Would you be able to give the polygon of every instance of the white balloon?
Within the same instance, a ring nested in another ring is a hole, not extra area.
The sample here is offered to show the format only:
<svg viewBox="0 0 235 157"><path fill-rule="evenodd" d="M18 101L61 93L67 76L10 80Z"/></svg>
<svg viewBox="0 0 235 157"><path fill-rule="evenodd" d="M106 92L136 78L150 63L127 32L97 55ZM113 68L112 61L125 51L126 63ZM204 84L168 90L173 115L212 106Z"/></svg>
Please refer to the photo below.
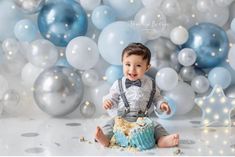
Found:
<svg viewBox="0 0 235 157"><path fill-rule="evenodd" d="M143 5L147 8L149 8L153 9L154 7L154 9L158 8L161 4L163 0L142 0Z"/></svg>
<svg viewBox="0 0 235 157"><path fill-rule="evenodd" d="M58 51L56 47L50 41L43 39L39 39L34 41L31 43L30 49L27 53L27 57L30 63L31 63L36 66L43 68L47 68L53 66L56 62L58 58Z"/></svg>
<svg viewBox="0 0 235 157"><path fill-rule="evenodd" d="M209 88L210 84L208 80L205 76L199 75L200 76L196 76L191 82L191 85L195 92L200 93L205 93Z"/></svg>
<svg viewBox="0 0 235 157"><path fill-rule="evenodd" d="M14 53L18 52L20 46L18 41L16 39L12 38L8 38L4 40L2 44L2 47L3 51L8 52Z"/></svg>
<svg viewBox="0 0 235 157"><path fill-rule="evenodd" d="M178 0L164 0L162 4L161 3L161 7L165 15L170 16L175 16L179 15L181 9L179 4Z"/></svg>
<svg viewBox="0 0 235 157"><path fill-rule="evenodd" d="M80 0L80 3L82 7L86 10L90 10L90 11L94 9L95 8L100 5L101 1L102 0Z"/></svg>
<svg viewBox="0 0 235 157"><path fill-rule="evenodd" d="M196 54L194 50L189 48L185 48L181 50L178 54L178 59L179 63L185 66L190 66L194 64L196 60Z"/></svg>
<svg viewBox="0 0 235 157"><path fill-rule="evenodd" d="M82 36L74 38L70 41L66 48L66 57L70 65L71 65L75 68L81 70L87 70L95 66L99 59L99 52L97 44L91 39L87 37L83 36Z"/></svg>
<svg viewBox="0 0 235 157"><path fill-rule="evenodd" d="M231 67L235 70L235 45L233 45L230 49L228 55L229 63Z"/></svg>
<svg viewBox="0 0 235 157"><path fill-rule="evenodd" d="M176 110L175 115L181 115L185 114L190 111L191 111L194 105L195 105L194 101L195 95L193 88L191 86L184 82L179 82L177 86L173 89L170 91L165 93L165 97L166 96L170 98L175 102L176 106Z"/></svg>
<svg viewBox="0 0 235 157"><path fill-rule="evenodd" d="M139 28L143 36L149 40L155 39L161 36L162 30L163 32L166 28L166 18L162 11L160 9L156 10L157 9L141 8L143 9L139 10L135 16L134 23L137 28Z"/></svg>
<svg viewBox="0 0 235 157"><path fill-rule="evenodd" d="M43 70L43 69L33 65L34 64L28 63L23 67L21 74L21 77L24 85L25 85L30 88L33 87L35 81L40 74Z"/></svg>
<svg viewBox="0 0 235 157"><path fill-rule="evenodd" d="M82 80L85 85L89 86L93 86L97 85L98 81L99 81L99 77L98 73L94 70L92 69L88 69L90 70L86 70L82 75Z"/></svg>
<svg viewBox="0 0 235 157"><path fill-rule="evenodd" d="M0 98L2 98L4 93L8 90L9 86L8 87L8 82L5 78L4 76L0 75L0 88L1 86L0 91Z"/></svg>
<svg viewBox="0 0 235 157"><path fill-rule="evenodd" d="M159 88L165 91L168 91L174 88L178 83L178 75L174 69L167 67L165 68L160 69L156 75L156 83Z"/></svg>
<svg viewBox="0 0 235 157"><path fill-rule="evenodd" d="M201 12L205 12L208 11L213 4L213 0L197 0L196 2L196 6L197 10Z"/></svg>
<svg viewBox="0 0 235 157"><path fill-rule="evenodd" d="M175 44L177 45L181 45L185 43L188 39L189 35L187 30L183 27L182 26L178 26L171 30L170 37L171 41Z"/></svg>
<svg viewBox="0 0 235 157"><path fill-rule="evenodd" d="M101 81L96 85L98 86L94 87L90 90L90 94L91 98L90 99L95 105L97 110L96 111L96 116L103 114L106 112L103 108L102 106L103 100L103 96L107 95L111 86L107 81Z"/></svg>
<svg viewBox="0 0 235 157"><path fill-rule="evenodd" d="M217 5L221 7L226 7L230 5L234 0L215 0L216 5Z"/></svg>

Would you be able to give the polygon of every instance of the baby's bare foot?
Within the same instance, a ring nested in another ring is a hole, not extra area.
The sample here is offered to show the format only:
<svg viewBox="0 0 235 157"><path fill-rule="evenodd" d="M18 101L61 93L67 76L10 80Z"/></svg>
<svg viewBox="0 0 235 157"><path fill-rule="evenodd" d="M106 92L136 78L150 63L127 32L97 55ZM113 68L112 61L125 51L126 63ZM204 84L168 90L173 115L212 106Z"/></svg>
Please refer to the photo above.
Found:
<svg viewBox="0 0 235 157"><path fill-rule="evenodd" d="M97 141L98 142L102 145L106 147L108 147L110 143L109 140L104 134L100 127L97 127L96 130L95 134L95 138Z"/></svg>
<svg viewBox="0 0 235 157"><path fill-rule="evenodd" d="M164 136L160 137L158 141L158 147L162 148L167 147L173 147L178 145L179 143L179 134L170 134L172 135Z"/></svg>

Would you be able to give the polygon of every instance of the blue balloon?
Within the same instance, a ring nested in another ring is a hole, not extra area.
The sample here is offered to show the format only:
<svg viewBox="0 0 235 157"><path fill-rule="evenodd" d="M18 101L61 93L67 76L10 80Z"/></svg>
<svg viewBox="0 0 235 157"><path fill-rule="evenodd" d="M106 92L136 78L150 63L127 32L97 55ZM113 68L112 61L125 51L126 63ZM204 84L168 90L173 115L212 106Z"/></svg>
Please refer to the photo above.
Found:
<svg viewBox="0 0 235 157"><path fill-rule="evenodd" d="M154 110L155 114L161 119L168 119L172 117L174 114L175 116L176 109L176 105L174 101L175 100L173 100L170 98L165 96L164 98L167 102L171 110L171 113L169 114L164 113L166 112L160 113L159 113Z"/></svg>
<svg viewBox="0 0 235 157"><path fill-rule="evenodd" d="M228 53L229 47L229 43L227 35L225 31L220 27L214 24L210 23L202 23L198 25L195 25L189 29L189 38L187 42L181 47L186 48L191 48L196 52L197 56L196 64L195 65L201 68L209 68L214 67L219 64L226 59Z"/></svg>
<svg viewBox="0 0 235 157"><path fill-rule="evenodd" d="M117 80L123 76L123 71L122 66L114 65L109 66L106 70L105 75L107 78L107 82L111 84L112 84Z"/></svg>
<svg viewBox="0 0 235 157"><path fill-rule="evenodd" d="M80 4L73 0L49 0L43 7L40 12L38 16L38 23L39 29L43 37L49 40L56 45L65 47L69 42L69 41L78 36L82 36L86 34L88 24L86 12L84 10L80 5Z"/></svg>
<svg viewBox="0 0 235 157"><path fill-rule="evenodd" d="M14 36L14 32L13 32L15 24L21 19L22 19L24 15L23 14L19 7L16 6L14 2L15 1L5 0L0 0L0 23L1 21L0 28L0 41L4 41L7 38L13 38Z"/></svg>
<svg viewBox="0 0 235 157"><path fill-rule="evenodd" d="M216 67L214 68L210 71L208 75L208 79L210 83L210 84L213 88L215 85L219 85L224 89L226 89L231 83L231 75L229 71L223 67Z"/></svg>
<svg viewBox="0 0 235 157"><path fill-rule="evenodd" d="M104 5L102 5L97 7L96 7L92 13L92 17L91 18L93 23L98 29L102 29L109 24L115 21L116 19L116 14L112 8L108 6Z"/></svg>
<svg viewBox="0 0 235 157"><path fill-rule="evenodd" d="M18 21L15 26L14 29L14 33L16 37L19 41L25 41L29 42L33 41L36 37L37 33L37 29L36 25L30 20L28 19L25 19Z"/></svg>
<svg viewBox="0 0 235 157"><path fill-rule="evenodd" d="M124 48L129 44L133 42L140 42L142 41L140 32L137 31L130 23L122 21L117 21L110 24L103 29L99 37L98 42L98 47L101 55L104 59L106 61L111 64L116 65L121 65L121 55Z"/></svg>
<svg viewBox="0 0 235 157"><path fill-rule="evenodd" d="M56 63L56 66L60 66L69 68L73 68L68 62L66 58L67 57L62 57L58 59Z"/></svg>

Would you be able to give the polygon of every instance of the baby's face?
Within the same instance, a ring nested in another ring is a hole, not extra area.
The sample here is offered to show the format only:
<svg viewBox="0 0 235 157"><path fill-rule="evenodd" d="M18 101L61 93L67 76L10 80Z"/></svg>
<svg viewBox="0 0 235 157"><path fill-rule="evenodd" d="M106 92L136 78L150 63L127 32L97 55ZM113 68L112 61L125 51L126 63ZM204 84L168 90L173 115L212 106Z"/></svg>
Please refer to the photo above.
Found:
<svg viewBox="0 0 235 157"><path fill-rule="evenodd" d="M138 79L141 79L144 75L146 71L150 68L150 65L147 64L147 60L143 60L143 57L139 55L133 55L127 56L126 53L123 57L123 72L125 77L132 81L134 81Z"/></svg>

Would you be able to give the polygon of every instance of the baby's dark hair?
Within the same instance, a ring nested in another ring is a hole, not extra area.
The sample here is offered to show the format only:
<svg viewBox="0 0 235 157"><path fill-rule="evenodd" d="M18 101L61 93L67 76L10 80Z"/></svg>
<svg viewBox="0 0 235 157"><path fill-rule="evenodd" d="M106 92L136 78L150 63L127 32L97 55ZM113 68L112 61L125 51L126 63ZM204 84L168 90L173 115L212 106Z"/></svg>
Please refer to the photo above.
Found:
<svg viewBox="0 0 235 157"><path fill-rule="evenodd" d="M147 60L147 65L149 65L150 64L151 54L150 50L145 46L141 43L133 43L129 44L126 48L125 47L122 53L122 60L123 62L123 58L126 53L127 56L134 55L138 55L143 57L143 60Z"/></svg>

